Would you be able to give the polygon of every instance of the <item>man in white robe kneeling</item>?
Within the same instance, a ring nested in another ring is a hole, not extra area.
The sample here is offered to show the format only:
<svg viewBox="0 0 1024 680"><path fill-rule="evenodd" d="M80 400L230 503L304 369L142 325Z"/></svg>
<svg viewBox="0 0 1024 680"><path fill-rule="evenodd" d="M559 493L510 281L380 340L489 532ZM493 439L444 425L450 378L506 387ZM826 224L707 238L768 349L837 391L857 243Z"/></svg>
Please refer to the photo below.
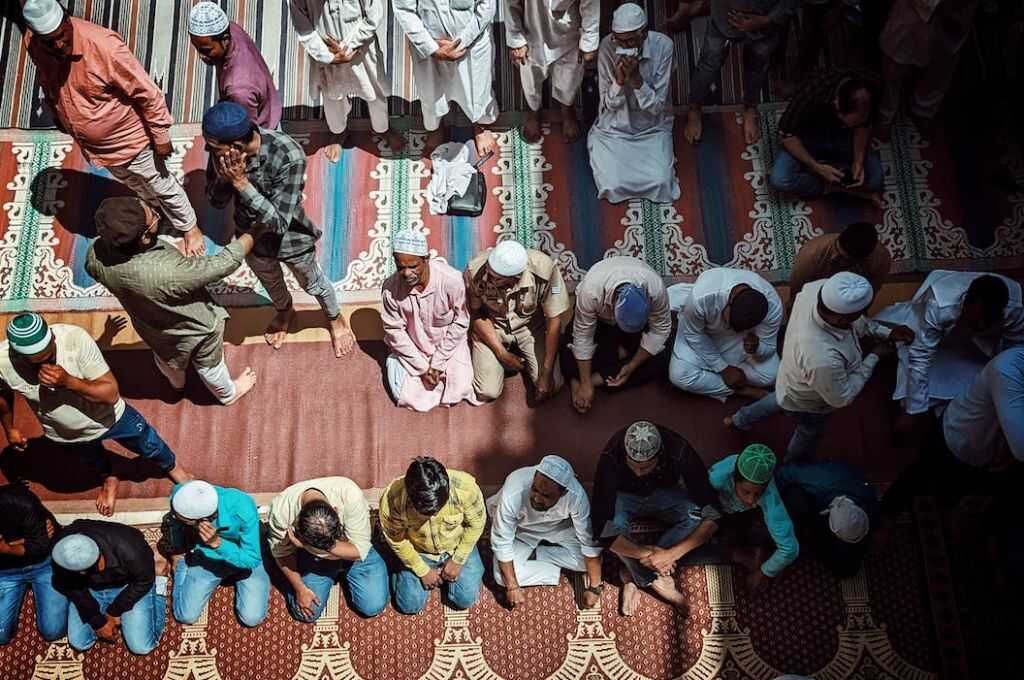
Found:
<svg viewBox="0 0 1024 680"><path fill-rule="evenodd" d="M680 198L680 188L676 175L672 132L674 119L670 98L670 79L673 63L673 41L663 34L648 31L646 12L635 3L626 3L616 9L612 22L612 34L602 39L598 56L600 103L598 118L588 134L588 149L598 196L614 203L643 198L659 203L668 203Z"/></svg>

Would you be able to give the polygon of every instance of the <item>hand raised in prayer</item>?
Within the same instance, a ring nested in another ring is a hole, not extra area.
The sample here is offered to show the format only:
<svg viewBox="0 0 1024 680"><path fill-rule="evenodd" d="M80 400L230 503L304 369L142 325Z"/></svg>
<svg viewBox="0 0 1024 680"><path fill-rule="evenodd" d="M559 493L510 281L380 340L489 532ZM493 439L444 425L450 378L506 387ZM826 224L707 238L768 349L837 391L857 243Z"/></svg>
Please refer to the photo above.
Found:
<svg viewBox="0 0 1024 680"><path fill-rule="evenodd" d="M894 343L912 344L916 336L915 331L906 325L900 325L891 329L890 333L887 340Z"/></svg>
<svg viewBox="0 0 1024 680"><path fill-rule="evenodd" d="M9 444L16 452L23 452L26 450L28 443L28 439L19 429L12 427L5 433Z"/></svg>
<svg viewBox="0 0 1024 680"><path fill-rule="evenodd" d="M525 365L523 359L517 355L506 350L497 357L500 363L506 368L517 372L522 370Z"/></svg>
<svg viewBox="0 0 1024 680"><path fill-rule="evenodd" d="M622 366L618 374L613 377L607 379L606 383L608 387L617 387L625 385L635 370L635 366L631 362Z"/></svg>
<svg viewBox="0 0 1024 680"><path fill-rule="evenodd" d="M444 564L439 576L445 581L450 583L455 581L459 578L463 565L459 564L452 559L450 559Z"/></svg>
<svg viewBox="0 0 1024 680"><path fill-rule="evenodd" d="M350 63L356 56L359 51L350 49L347 45L341 45L335 39L330 36L324 36L323 40L334 56L332 63L335 64Z"/></svg>
<svg viewBox="0 0 1024 680"><path fill-rule="evenodd" d="M646 557L640 559L641 564L657 572L661 575L670 575L674 569L676 561L674 557L668 550L652 545L650 554Z"/></svg>
<svg viewBox="0 0 1024 680"><path fill-rule="evenodd" d="M628 78L625 71L624 58L620 57L615 63L613 69L613 76L616 83L621 87L625 85Z"/></svg>
<svg viewBox="0 0 1024 680"><path fill-rule="evenodd" d="M241 151L235 148L229 148L224 151L214 156L214 166L218 176L239 190L248 182L245 165L245 156Z"/></svg>
<svg viewBox="0 0 1024 680"><path fill-rule="evenodd" d="M766 27L770 22L767 16L754 14L738 10L730 10L727 17L728 22L733 29L747 33L757 31Z"/></svg>
<svg viewBox="0 0 1024 680"><path fill-rule="evenodd" d="M524 46L516 48L509 48L509 56L510 60L514 65L521 66L525 65L528 52L528 47L524 45Z"/></svg>
<svg viewBox="0 0 1024 680"><path fill-rule="evenodd" d="M747 382L746 377L742 370L735 366L728 366L719 373L724 383L731 389L738 389L744 387Z"/></svg>
<svg viewBox="0 0 1024 680"><path fill-rule="evenodd" d="M200 539L203 543L212 549L218 549L221 543L221 538L215 527L208 521L204 520L198 523L197 528Z"/></svg>
<svg viewBox="0 0 1024 680"><path fill-rule="evenodd" d="M578 58L578 63L584 64L588 64L592 63L596 60L597 54L596 50L587 52L579 49Z"/></svg>
<svg viewBox="0 0 1024 680"><path fill-rule="evenodd" d="M759 337L753 333L748 333L744 338L743 343L743 347L746 354L753 355L757 352L760 342Z"/></svg>
<svg viewBox="0 0 1024 680"><path fill-rule="evenodd" d="M506 587L506 598L510 607L514 609L514 608L525 603L525 591L520 586Z"/></svg>
<svg viewBox="0 0 1024 680"><path fill-rule="evenodd" d="M457 61L465 56L466 52L465 48L461 46L461 39L437 38L438 48L432 56L436 59L443 61Z"/></svg>
<svg viewBox="0 0 1024 680"><path fill-rule="evenodd" d="M621 85L636 89L642 86L642 80L639 73L639 59L636 57L622 55L618 58L622 68L623 80Z"/></svg>
<svg viewBox="0 0 1024 680"><path fill-rule="evenodd" d="M437 569L432 569L420 578L422 586L426 590L432 590L440 586L442 583L441 572Z"/></svg>
<svg viewBox="0 0 1024 680"><path fill-rule="evenodd" d="M52 388L67 388L71 376L62 367L56 364L41 364L38 370L38 377L40 384Z"/></svg>

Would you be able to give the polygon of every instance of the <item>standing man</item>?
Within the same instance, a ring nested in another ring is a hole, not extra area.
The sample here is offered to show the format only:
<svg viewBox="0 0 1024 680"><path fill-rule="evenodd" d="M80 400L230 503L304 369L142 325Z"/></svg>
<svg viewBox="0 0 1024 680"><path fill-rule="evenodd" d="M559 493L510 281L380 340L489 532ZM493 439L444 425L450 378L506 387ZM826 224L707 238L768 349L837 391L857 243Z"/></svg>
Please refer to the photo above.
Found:
<svg viewBox="0 0 1024 680"><path fill-rule="evenodd" d="M569 296L558 265L550 256L538 250L525 248L516 241L506 240L473 258L466 267L465 278L471 320L471 335L474 388L479 399L491 402L502 394L506 370L524 372L533 385L537 400L545 399L561 387L561 375L558 369L558 349L561 338L561 317L570 307Z"/></svg>
<svg viewBox="0 0 1024 680"><path fill-rule="evenodd" d="M406 143L404 137L389 127L387 94L391 89L377 31L386 18L387 0L289 0L290 16L300 42L310 60L310 82L313 96L320 92L326 120L337 141L323 148L326 157L334 163L339 159L353 97L360 97L367 103L372 129L383 137L392 152L400 152Z"/></svg>
<svg viewBox="0 0 1024 680"><path fill-rule="evenodd" d="M347 587L352 609L361 616L369 618L381 613L386 606L388 597L388 576L385 562L371 542L372 534L369 506L363 493L355 483L344 477L326 477L297 483L288 487L271 501L268 522L268 540L270 551L290 586L285 598L290 614L298 621L309 623L318 620L327 605L331 587L342 576Z"/></svg>
<svg viewBox="0 0 1024 680"><path fill-rule="evenodd" d="M876 297L890 272L892 259L884 244L879 243L876 226L868 221L848 224L839 234L825 234L808 240L798 250L789 280L789 308L806 283L827 278L841 271L849 271L860 275L868 280Z"/></svg>
<svg viewBox="0 0 1024 680"><path fill-rule="evenodd" d="M96 503L100 515L111 516L115 509L119 480L113 473L102 441L110 439L141 456L150 459L177 483L188 481L192 476L176 463L175 454L141 414L121 398L116 380L94 340L81 327L65 324L48 325L39 314L25 313L13 317L7 327L7 338L0 346L0 418L7 440L16 451L25 451L30 442L14 424L14 392L22 395L41 423L45 438L59 445L70 447L81 455L103 481Z"/></svg>
<svg viewBox="0 0 1024 680"><path fill-rule="evenodd" d="M680 188L676 174L672 132L674 120L670 98L670 87L674 49L672 40L661 33L648 31L646 12L637 4L627 3L616 8L612 22L612 35L605 37L599 49L598 64L600 103L597 120L588 134L588 150L598 196L616 204L631 199L647 199L657 203L668 203L680 198ZM644 160L628 163L629 159Z"/></svg>
<svg viewBox="0 0 1024 680"><path fill-rule="evenodd" d="M473 368L467 336L471 318L466 305L466 288L461 273L441 260L431 260L426 237L420 232L408 229L397 233L392 242L396 271L383 283L381 316L385 334L384 341L390 352L385 364L389 389L397 405L425 412L439 405L452 406L464 400L477 404L473 388Z"/></svg>
<svg viewBox="0 0 1024 680"><path fill-rule="evenodd" d="M412 48L414 77L422 108L424 126L428 133L422 154L427 158L446 138L445 130L441 128L442 119L448 112L452 102L457 103L474 126L477 156L481 157L495 149L496 139L486 127L497 120L498 110L493 91L494 46L491 26L496 10L496 0L394 0L393 7L396 17Z"/></svg>
<svg viewBox="0 0 1024 680"><path fill-rule="evenodd" d="M483 495L474 478L463 472L448 470L437 460L429 457L417 457L410 465L404 477L396 479L385 488L380 500L379 512L382 530L397 562L391 574L395 608L403 614L416 614L426 606L431 590L446 586L448 605L455 609L469 609L478 599L484 571L477 544L485 526L486 512Z"/></svg>
<svg viewBox="0 0 1024 680"><path fill-rule="evenodd" d="M688 286L691 290L678 315L679 323L669 369L669 378L674 385L685 391L711 397L723 402L734 393L755 398L764 397L766 389L773 386L778 369L777 338L783 315L783 305L773 286L756 273L744 270L719 267L704 271L692 286Z"/></svg>
<svg viewBox="0 0 1024 680"><path fill-rule="evenodd" d="M219 101L232 101L245 108L251 120L258 126L268 129L278 129L282 112L282 102L269 69L255 43L240 25L229 20L223 9L213 2L205 0L194 5L190 11L188 28L191 43L204 63L214 66L216 70L218 95Z"/></svg>
<svg viewBox="0 0 1024 680"><path fill-rule="evenodd" d="M524 588L539 585L553 586L558 584L562 569L586 573L587 583L583 595L583 604L587 609L596 606L603 590L601 571L600 546L594 541L591 531L589 499L568 461L556 455L547 455L535 466L521 468L510 474L497 494L487 501L492 518L491 541L494 557L494 576L498 585L504 586L507 601L513 608L525 602Z"/></svg>
<svg viewBox="0 0 1024 680"><path fill-rule="evenodd" d="M873 289L867 279L851 272L841 272L828 279L807 284L796 298L787 329L775 392L741 409L723 422L745 431L762 418L784 411L798 425L787 447L786 459L791 462L813 455L832 411L845 407L852 403L871 376L879 360L895 353L894 342L909 342L913 340L913 331L904 325L889 329L862 318L873 298ZM870 336L879 341L867 356L863 354L858 338Z"/></svg>
<svg viewBox="0 0 1024 680"><path fill-rule="evenodd" d="M302 206L306 159L303 148L288 135L256 126L241 106L232 102L220 102L205 113L203 121L203 133L210 157L207 173L207 197L215 208L224 208L230 201L235 200L234 220L240 232L253 234L255 245L245 260L270 295L276 312L265 333L265 341L277 350L282 346L296 314L281 268L282 264L288 267L304 290L318 301L328 320L328 329L336 358L349 353L355 344L355 338L341 312L333 285L323 272L317 259L316 244L322 233L309 219Z"/></svg>
<svg viewBox="0 0 1024 680"><path fill-rule="evenodd" d="M158 237L160 216L143 201L134 197L111 197L102 202L95 216L99 238L89 246L85 270L117 298L131 318L135 329L152 350L156 366L178 392L184 390L187 368L192 365L207 388L223 405L231 404L247 393L255 383L255 372L248 366L237 379L232 379L224 360L223 339L227 311L214 301L207 287L236 270L253 248L253 237L245 233L215 255L185 258L174 245Z"/></svg>
<svg viewBox="0 0 1024 680"><path fill-rule="evenodd" d="M153 207L157 207L184 238L186 256L201 255L205 250L203 236L197 227L197 218L181 184L166 168L166 159L174 153L168 132L173 121L165 102L165 97L117 33L82 19L69 16L55 0L26 0L23 13L31 32L25 35L28 52L37 68L37 76L58 128L73 138L91 165L105 168Z"/></svg>
<svg viewBox="0 0 1024 680"><path fill-rule="evenodd" d="M128 651L138 655L147 655L159 644L166 622L167 562L149 546L140 529L119 523L84 519L79 519L57 534L52 552L54 570L53 585L70 600L67 637L72 649L86 652L98 639L115 644L119 627Z"/></svg>
<svg viewBox="0 0 1024 680"><path fill-rule="evenodd" d="M185 551L184 555L175 555L172 607L175 619L181 623L192 624L198 620L217 587L227 579L235 586L235 613L244 627L256 627L266 618L269 604L270 580L261 558L260 520L255 502L249 495L237 489L214 486L202 480L192 480L175 487L170 497L171 513L171 542L174 547Z"/></svg>
<svg viewBox="0 0 1024 680"><path fill-rule="evenodd" d="M671 575L678 561L707 542L716 531L719 514L703 462L685 439L674 431L647 421L637 421L619 431L608 441L600 457L595 476L593 499L592 534L623 561L620 573L624 586L622 594L622 613L627 616L635 614L641 588L649 588L676 607L686 610L685 596L679 592ZM654 544L648 544L632 533L633 522L644 519L652 519L669 526Z"/></svg>
<svg viewBox="0 0 1024 680"><path fill-rule="evenodd" d="M671 310L667 293L662 278L646 263L636 258L620 256L603 259L590 268L577 288L574 318L571 335L564 344L562 366L571 387L573 404L578 412L585 413L591 408L596 386L618 387L641 384L663 374L664 362L650 360L663 350L671 331Z"/></svg>
<svg viewBox="0 0 1024 680"><path fill-rule="evenodd" d="M756 106L767 77L772 55L784 31L788 29L790 19L800 4L800 0L710 0L711 19L708 23L689 93L690 108L687 113L684 136L691 143L698 143L702 136L702 107L710 94L731 46L735 44L743 46L743 125L745 142L749 145L758 142L761 135Z"/></svg>
<svg viewBox="0 0 1024 680"><path fill-rule="evenodd" d="M53 537L60 527L53 515L26 486L17 483L0 486L0 646L10 643L16 635L23 600L28 587L32 588L37 628L41 637L49 643L67 635L68 599L54 588L52 563L50 556Z"/></svg>
<svg viewBox="0 0 1024 680"><path fill-rule="evenodd" d="M563 140L568 144L578 140L580 130L575 110L575 100L583 78L584 65L595 61L599 44L600 0L575 0L567 4L551 0L507 0L505 11L505 29L510 61L519 67L520 78L529 110L527 122L523 129L523 137L532 144L541 140L540 110L544 82L550 78L552 95L561 107Z"/></svg>

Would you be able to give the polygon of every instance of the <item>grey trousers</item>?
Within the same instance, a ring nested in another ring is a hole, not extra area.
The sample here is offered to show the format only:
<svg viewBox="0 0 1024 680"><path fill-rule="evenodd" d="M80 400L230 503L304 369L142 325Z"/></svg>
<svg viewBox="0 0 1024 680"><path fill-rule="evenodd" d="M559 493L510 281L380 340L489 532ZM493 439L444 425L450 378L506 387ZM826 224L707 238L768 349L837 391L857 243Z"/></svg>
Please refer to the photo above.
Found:
<svg viewBox="0 0 1024 680"><path fill-rule="evenodd" d="M303 289L317 300L328 319L332 320L338 317L340 313L339 303L332 283L327 279L318 262L315 249L306 253L284 260L251 254L246 257L246 262L266 289L277 311L285 311L292 307L292 297L287 287L281 265L287 266Z"/></svg>

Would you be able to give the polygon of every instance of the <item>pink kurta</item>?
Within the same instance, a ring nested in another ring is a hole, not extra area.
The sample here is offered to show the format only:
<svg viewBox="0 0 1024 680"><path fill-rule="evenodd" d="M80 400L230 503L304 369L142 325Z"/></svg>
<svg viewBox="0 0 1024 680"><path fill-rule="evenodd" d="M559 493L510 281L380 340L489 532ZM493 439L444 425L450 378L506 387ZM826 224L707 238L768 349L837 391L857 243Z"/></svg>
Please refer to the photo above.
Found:
<svg viewBox="0 0 1024 680"><path fill-rule="evenodd" d="M382 316L385 343L409 374L403 385L401 395L396 395L398 405L425 412L440 404L451 406L463 400L478 403L472 386L473 372L469 345L467 339L470 317L466 304L465 284L461 273L439 260L430 260L429 282L423 291L412 292L397 272L388 278L382 286ZM430 367L443 371L444 378L435 389L428 391L420 378Z"/></svg>

